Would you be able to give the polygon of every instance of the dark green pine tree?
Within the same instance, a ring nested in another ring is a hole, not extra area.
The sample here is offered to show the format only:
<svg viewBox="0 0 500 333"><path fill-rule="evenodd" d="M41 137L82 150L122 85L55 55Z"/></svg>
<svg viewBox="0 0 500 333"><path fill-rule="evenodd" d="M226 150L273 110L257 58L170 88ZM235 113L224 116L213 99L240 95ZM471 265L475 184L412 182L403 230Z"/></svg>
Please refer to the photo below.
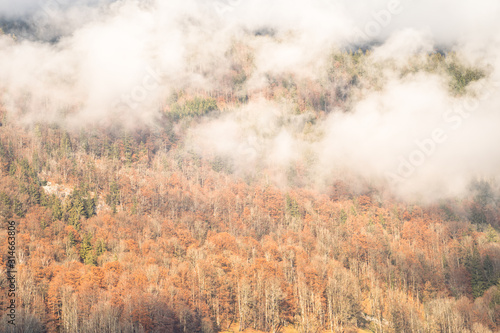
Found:
<svg viewBox="0 0 500 333"><path fill-rule="evenodd" d="M16 215L20 217L24 217L26 213L26 211L23 206L23 205L18 199L14 198L13 201L13 210Z"/></svg>
<svg viewBox="0 0 500 333"><path fill-rule="evenodd" d="M92 198L85 199L85 215L88 219L89 218L95 215L96 213L97 198L96 196Z"/></svg>
<svg viewBox="0 0 500 333"><path fill-rule="evenodd" d="M113 159L119 160L120 158L120 149L117 142L115 142L110 148L110 157Z"/></svg>
<svg viewBox="0 0 500 333"><path fill-rule="evenodd" d="M12 151L12 146L6 147L0 142L0 169L5 172L9 172L9 171L14 160L14 155Z"/></svg>
<svg viewBox="0 0 500 333"><path fill-rule="evenodd" d="M12 201L9 196L6 193L2 192L0 194L0 214L9 220L12 216L13 207Z"/></svg>
<svg viewBox="0 0 500 333"><path fill-rule="evenodd" d="M39 186L35 184L32 182L31 181L28 185L28 194L30 198L30 203L31 205L40 204L41 198L40 190Z"/></svg>
<svg viewBox="0 0 500 333"><path fill-rule="evenodd" d="M53 220L61 220L63 216L63 208L61 202L61 200L54 195L52 195L51 202L52 214Z"/></svg>
<svg viewBox="0 0 500 333"><path fill-rule="evenodd" d="M467 257L465 265L471 277L471 282L472 294L474 298L481 297L486 289L488 288L488 280L486 276L484 268L482 263L480 254L476 246L474 246L472 253Z"/></svg>
<svg viewBox="0 0 500 333"><path fill-rule="evenodd" d="M288 213L293 217L299 217L300 215L299 207L297 201L294 199L288 194L286 196L286 208Z"/></svg>
<svg viewBox="0 0 500 333"><path fill-rule="evenodd" d="M103 253L107 250L105 242L101 239L98 239L95 246L95 253L96 257L97 257Z"/></svg>
<svg viewBox="0 0 500 333"><path fill-rule="evenodd" d="M83 130L80 132L79 143L80 147L84 152L88 153L90 149L89 140L89 138L87 134Z"/></svg>
<svg viewBox="0 0 500 333"><path fill-rule="evenodd" d="M498 280L496 275L494 271L494 264L489 255L486 255L485 260L484 258L483 265L484 271L486 283L487 283L486 288L487 289L495 284Z"/></svg>
<svg viewBox="0 0 500 333"><path fill-rule="evenodd" d="M97 260L91 241L93 236L89 233L87 233L84 238L80 249L80 256L83 262L88 265L96 265L97 261Z"/></svg>
<svg viewBox="0 0 500 333"><path fill-rule="evenodd" d="M72 145L71 140L68 133L64 132L62 135L60 143L60 149L63 157L67 155L71 152L72 148Z"/></svg>
<svg viewBox="0 0 500 333"><path fill-rule="evenodd" d="M113 213L116 213L116 209L118 204L120 204L120 199L119 201L120 195L119 186L117 182L114 180L110 182L110 192L106 197L106 204L112 208Z"/></svg>
<svg viewBox="0 0 500 333"><path fill-rule="evenodd" d="M84 204L82 200L79 198L75 198L77 199L73 202L73 206L70 212L69 220L69 224L74 226L76 230L79 230L81 226L80 217L84 214L85 210Z"/></svg>
<svg viewBox="0 0 500 333"><path fill-rule="evenodd" d="M72 247L76 245L76 238L73 232L71 230L70 233L68 235L69 246Z"/></svg>
<svg viewBox="0 0 500 333"><path fill-rule="evenodd" d="M123 149L124 157L126 165L131 165L133 158L133 151L132 147L131 140L130 136L126 133L123 139Z"/></svg>

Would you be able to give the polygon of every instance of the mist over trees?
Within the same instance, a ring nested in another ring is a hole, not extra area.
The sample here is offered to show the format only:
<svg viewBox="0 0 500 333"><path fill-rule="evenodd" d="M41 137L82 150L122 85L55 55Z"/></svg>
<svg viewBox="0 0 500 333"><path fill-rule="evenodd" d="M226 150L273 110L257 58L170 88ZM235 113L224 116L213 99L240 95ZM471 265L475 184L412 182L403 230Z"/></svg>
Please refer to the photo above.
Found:
<svg viewBox="0 0 500 333"><path fill-rule="evenodd" d="M497 332L500 328L500 199L498 137L498 5L491 3L470 4L423 1L372 1L363 10L346 1L276 2L126 1L55 2L55 7L26 0L8 6L0 4L0 176L0 332L185 332ZM7 278L8 238L7 221L16 221L16 329L6 326L9 282ZM439 11L428 11L438 7L449 12L445 26Z"/></svg>

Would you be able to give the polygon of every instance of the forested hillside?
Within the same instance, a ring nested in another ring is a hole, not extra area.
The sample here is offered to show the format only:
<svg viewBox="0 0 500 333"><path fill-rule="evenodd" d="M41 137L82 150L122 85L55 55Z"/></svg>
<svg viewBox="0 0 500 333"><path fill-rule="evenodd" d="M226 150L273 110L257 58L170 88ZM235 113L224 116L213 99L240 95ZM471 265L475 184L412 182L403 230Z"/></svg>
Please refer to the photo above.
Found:
<svg viewBox="0 0 500 333"><path fill-rule="evenodd" d="M95 333L237 333L316 333L335 332L358 333L500 333L500 101L500 1L397 0L77 0L0 0L0 332Z"/></svg>
<svg viewBox="0 0 500 333"><path fill-rule="evenodd" d="M329 115L330 104L348 110L353 94L360 92L363 85L376 85L377 77L363 76L363 60L369 55L361 51L334 53L328 77L343 78L322 84L287 78L270 78L267 88L240 97L237 83L246 76L243 68L234 68L232 90L220 92L177 91L165 101L155 126L126 127L118 122L73 129L42 121L26 126L4 111L0 131L1 178L0 192L2 271L8 250L6 221L17 220L17 294L19 299L16 332L223 332L227 331L264 332L356 332L360 329L376 332L487 332L500 330L500 210L496 184L485 180L473 180L466 195L431 202L405 201L370 184L354 185L339 177L321 187L310 186L311 172L307 164L296 163L286 171L286 185L280 182L273 165L257 164L253 173L240 172L230 156L193 151L190 129L226 116L254 99L273 101L285 98L295 105L280 118L284 127L306 114L295 133L313 141L318 134L316 124ZM485 76L479 69L462 67L452 55L431 54L423 63L414 63L408 71L447 71L450 93L459 96L470 82ZM9 284L2 272L1 294L6 295ZM5 310L8 301L2 295L0 307Z"/></svg>

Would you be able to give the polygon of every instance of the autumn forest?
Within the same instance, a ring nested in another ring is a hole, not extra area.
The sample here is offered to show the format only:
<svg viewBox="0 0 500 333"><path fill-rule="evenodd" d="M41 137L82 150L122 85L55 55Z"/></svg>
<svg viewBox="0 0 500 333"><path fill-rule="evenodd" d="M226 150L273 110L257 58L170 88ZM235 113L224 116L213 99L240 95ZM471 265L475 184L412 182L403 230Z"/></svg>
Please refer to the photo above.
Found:
<svg viewBox="0 0 500 333"><path fill-rule="evenodd" d="M479 56L469 48L433 41L424 32L394 29L392 37L381 34L367 43L347 43L342 39L319 38L321 32L279 21L272 27L253 20L237 30L228 16L207 20L206 7L189 7L190 14L172 14L160 4L141 4L129 0L116 2L100 12L93 10L94 3L80 9L89 22L75 20L70 5L57 8L57 17L69 19L31 31L29 23L0 21L0 166L0 332L83 332L248 333L399 332L483 333L500 331L500 183L498 177L498 99L494 56ZM244 2L226 5L222 14L248 10ZM302 39L296 29L319 39Z"/></svg>

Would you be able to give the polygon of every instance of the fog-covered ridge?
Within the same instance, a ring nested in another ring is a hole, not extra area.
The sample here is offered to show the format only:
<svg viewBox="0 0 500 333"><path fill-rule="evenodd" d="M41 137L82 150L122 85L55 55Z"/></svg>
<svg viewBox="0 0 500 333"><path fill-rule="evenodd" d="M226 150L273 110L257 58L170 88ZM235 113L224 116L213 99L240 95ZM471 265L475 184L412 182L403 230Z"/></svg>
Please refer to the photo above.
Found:
<svg viewBox="0 0 500 333"><path fill-rule="evenodd" d="M472 178L495 179L500 165L498 122L499 38L497 33L500 4L494 1L475 3L448 1L247 1L243 0L221 1L28 1L0 2L0 18L5 34L0 37L0 98L11 119L27 125L42 121L56 122L70 129L120 122L126 127L155 126L166 116L173 122L186 122L182 115L188 115L192 121L185 132L183 146L208 158L223 157L237 175L257 177L265 172L280 186L309 186L320 189L338 178L349 179L353 186L387 188L403 197L425 200L461 194ZM199 103L205 103L207 112L198 113ZM358 53L347 52L360 47L364 50ZM297 169L306 170L298 176Z"/></svg>

